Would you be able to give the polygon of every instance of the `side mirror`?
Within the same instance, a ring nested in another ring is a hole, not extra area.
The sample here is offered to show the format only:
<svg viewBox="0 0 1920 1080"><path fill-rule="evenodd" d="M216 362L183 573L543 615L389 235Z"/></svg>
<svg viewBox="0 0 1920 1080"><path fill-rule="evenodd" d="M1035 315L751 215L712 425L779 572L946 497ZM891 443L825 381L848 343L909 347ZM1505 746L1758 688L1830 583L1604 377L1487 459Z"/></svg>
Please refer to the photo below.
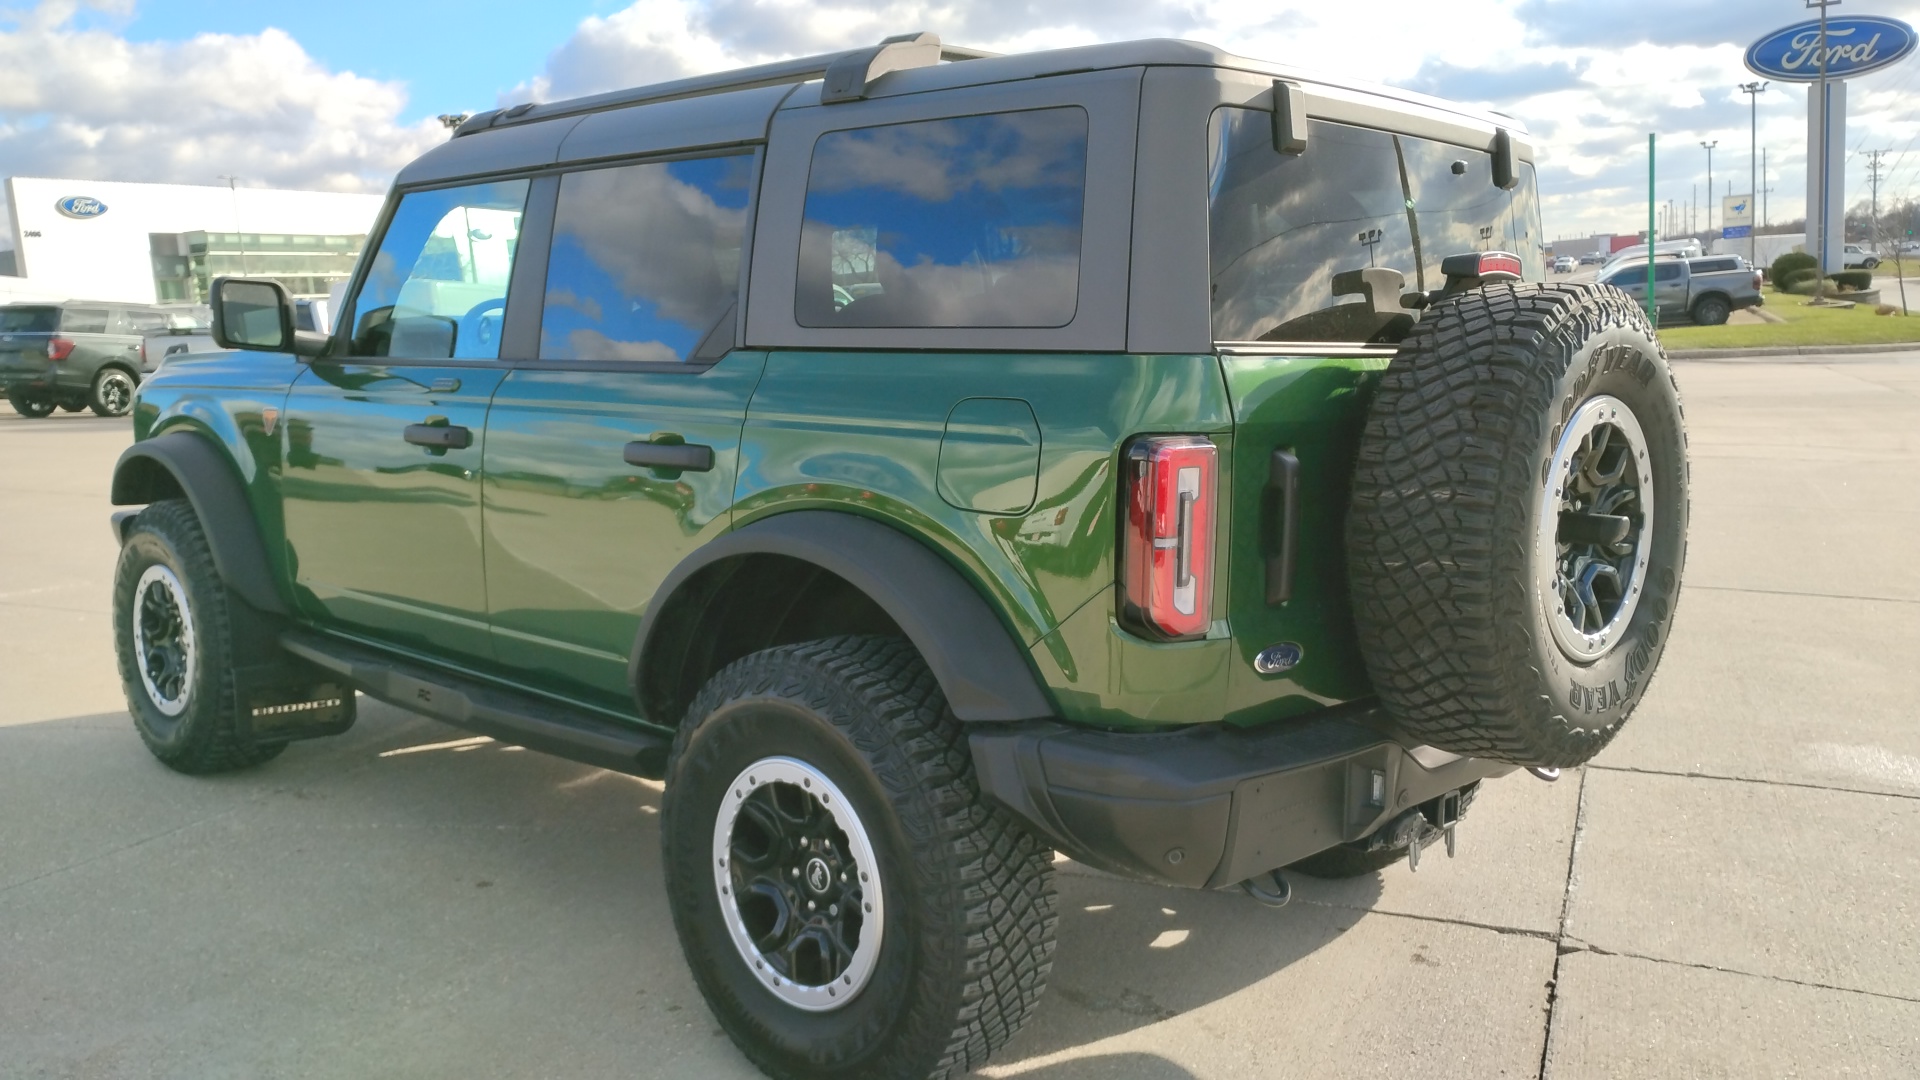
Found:
<svg viewBox="0 0 1920 1080"><path fill-rule="evenodd" d="M324 352L327 342L326 335L295 330L293 303L285 288L275 281L220 277L212 282L210 301L212 312L212 337L219 346L232 349L292 353L302 356L317 356Z"/></svg>

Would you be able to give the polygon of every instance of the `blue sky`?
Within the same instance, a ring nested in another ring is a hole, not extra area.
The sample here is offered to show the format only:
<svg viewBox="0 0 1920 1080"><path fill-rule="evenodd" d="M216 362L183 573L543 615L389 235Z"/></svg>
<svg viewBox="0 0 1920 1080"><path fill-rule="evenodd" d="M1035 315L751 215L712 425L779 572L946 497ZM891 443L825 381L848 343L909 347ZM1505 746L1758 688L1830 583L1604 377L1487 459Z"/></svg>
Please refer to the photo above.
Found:
<svg viewBox="0 0 1920 1080"><path fill-rule="evenodd" d="M417 120L452 111L475 111L492 107L499 95L526 81L589 15L606 15L627 5L608 1L513 3L496 0L330 0L324 3L236 3L231 0L141 0L132 15L84 10L77 20L138 42L165 42L207 33L252 35L271 27L286 31L314 58L332 70L407 83L410 97L401 121Z"/></svg>

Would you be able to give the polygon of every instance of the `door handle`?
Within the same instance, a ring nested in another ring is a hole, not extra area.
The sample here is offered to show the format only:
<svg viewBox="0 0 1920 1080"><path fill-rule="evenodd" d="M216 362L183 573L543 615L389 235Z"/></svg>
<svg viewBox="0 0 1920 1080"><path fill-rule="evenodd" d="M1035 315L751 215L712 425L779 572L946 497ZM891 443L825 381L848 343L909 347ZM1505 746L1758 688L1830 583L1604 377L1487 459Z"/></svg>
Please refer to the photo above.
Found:
<svg viewBox="0 0 1920 1080"><path fill-rule="evenodd" d="M638 467L704 472L713 469L715 459L712 447L706 445L685 443L661 443L635 441L624 444L623 459L627 464Z"/></svg>
<svg viewBox="0 0 1920 1080"><path fill-rule="evenodd" d="M465 449L472 446L472 434L469 428L463 426L439 424L413 424L406 427L403 434L405 441L411 444L440 450Z"/></svg>
<svg viewBox="0 0 1920 1080"><path fill-rule="evenodd" d="M1277 535L1272 536L1265 558L1265 599L1268 606L1288 602L1292 596L1300 516L1299 479L1300 466L1297 457L1287 450L1277 449L1272 452L1266 490L1273 516L1271 527Z"/></svg>

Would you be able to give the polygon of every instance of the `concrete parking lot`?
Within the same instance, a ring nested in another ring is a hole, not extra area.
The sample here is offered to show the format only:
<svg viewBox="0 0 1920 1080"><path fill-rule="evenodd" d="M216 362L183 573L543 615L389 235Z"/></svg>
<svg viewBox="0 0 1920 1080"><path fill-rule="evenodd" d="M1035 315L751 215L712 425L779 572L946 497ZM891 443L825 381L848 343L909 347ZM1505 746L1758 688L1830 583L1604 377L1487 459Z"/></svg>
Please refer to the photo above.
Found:
<svg viewBox="0 0 1920 1080"><path fill-rule="evenodd" d="M1916 1076L1920 1060L1920 354L1678 363L1693 454L1693 529L1685 592L1665 665L1625 734L1593 764L1549 785L1522 774L1491 785L1461 827L1459 855L1340 884L1299 880L1293 905L1269 911L1238 894L1159 890L1063 865L1059 961L1038 1019L986 1072L1030 1078ZM348 736L299 746L260 770L200 781L172 774L148 757L127 719L112 659L108 591L115 551L105 524L108 471L130 436L127 422L63 415L33 423L0 413L0 1077L756 1077L702 1005L679 956L658 872L657 785L501 746L371 701Z"/></svg>

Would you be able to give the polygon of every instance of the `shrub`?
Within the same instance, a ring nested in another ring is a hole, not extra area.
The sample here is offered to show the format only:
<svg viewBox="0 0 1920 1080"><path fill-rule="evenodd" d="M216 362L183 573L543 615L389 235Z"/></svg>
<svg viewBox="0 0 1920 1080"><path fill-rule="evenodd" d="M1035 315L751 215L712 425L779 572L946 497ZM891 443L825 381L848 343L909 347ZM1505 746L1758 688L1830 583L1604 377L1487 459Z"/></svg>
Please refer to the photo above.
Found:
<svg viewBox="0 0 1920 1080"><path fill-rule="evenodd" d="M1892 304L1882 303L1875 308L1876 314L1882 316L1891 316L1899 313L1899 308Z"/></svg>
<svg viewBox="0 0 1920 1080"><path fill-rule="evenodd" d="M1769 268L1768 276L1771 281L1783 287L1795 271L1806 270L1817 270L1819 261L1811 255L1804 252L1789 252L1778 257Z"/></svg>
<svg viewBox="0 0 1920 1080"><path fill-rule="evenodd" d="M1864 290L1872 287L1872 272L1867 270L1842 270L1827 275L1828 279L1845 289L1858 290Z"/></svg>
<svg viewBox="0 0 1920 1080"><path fill-rule="evenodd" d="M1819 276L1817 268L1809 267L1790 271L1782 278L1775 279L1779 286L1788 291L1793 291L1800 286L1809 285L1818 280Z"/></svg>

